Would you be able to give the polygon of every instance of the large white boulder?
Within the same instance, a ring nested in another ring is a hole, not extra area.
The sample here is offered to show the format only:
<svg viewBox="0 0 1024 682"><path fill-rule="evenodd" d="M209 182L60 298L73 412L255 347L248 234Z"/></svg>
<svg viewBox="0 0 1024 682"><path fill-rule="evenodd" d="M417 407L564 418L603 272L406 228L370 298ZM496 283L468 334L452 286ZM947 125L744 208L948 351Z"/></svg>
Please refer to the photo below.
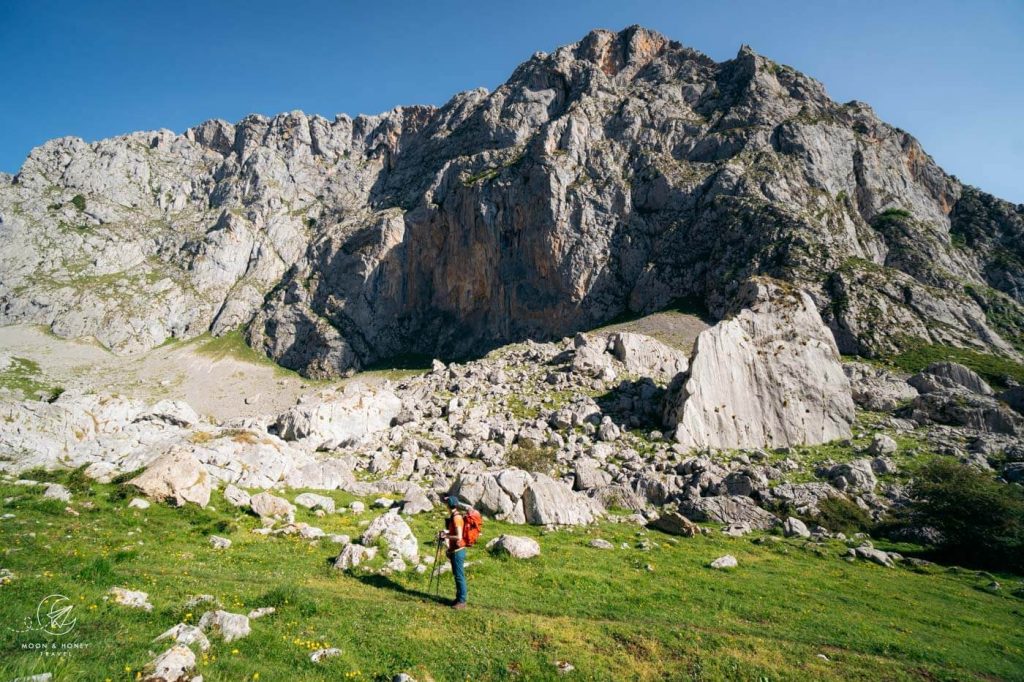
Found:
<svg viewBox="0 0 1024 682"><path fill-rule="evenodd" d="M204 613L198 624L199 629L222 638L224 642L229 642L246 637L250 634L251 630L249 619L246 615L232 613L221 610L215 610Z"/></svg>
<svg viewBox="0 0 1024 682"><path fill-rule="evenodd" d="M208 504L211 492L211 480L208 472L192 453L182 448L173 448L149 464L143 473L128 482L153 499L169 501L178 506L190 501L203 507Z"/></svg>
<svg viewBox="0 0 1024 682"><path fill-rule="evenodd" d="M686 448L755 448L815 444L848 437L855 414L849 381L844 373L833 335L823 323L810 295L766 278L759 278L746 283L744 295L750 306L698 335L690 368L680 392L667 405L666 422L676 428L675 439Z"/></svg>
<svg viewBox="0 0 1024 682"><path fill-rule="evenodd" d="M278 519L290 522L294 521L294 516L296 508L287 500L265 491L250 497L250 508L262 519Z"/></svg>
<svg viewBox="0 0 1024 682"><path fill-rule="evenodd" d="M588 524L596 520L600 512L596 503L585 495L574 493L570 487L543 474L534 474L533 479L527 486L523 494L523 509L527 523L538 525L579 525Z"/></svg>
<svg viewBox="0 0 1024 682"><path fill-rule="evenodd" d="M525 559L535 557L540 555L541 551L540 545L536 540L526 537L503 534L487 543L486 547L489 551L499 554L503 553L517 559Z"/></svg>
<svg viewBox="0 0 1024 682"><path fill-rule="evenodd" d="M144 682L186 682L192 679L192 672L195 668L196 662L195 655L187 645L177 644L161 654L148 664L146 668L148 674L143 678Z"/></svg>
<svg viewBox="0 0 1024 682"><path fill-rule="evenodd" d="M360 383L349 383L339 391L325 391L318 398L295 406L279 416L276 423L279 435L286 440L298 440L311 449L334 449L354 443L366 435L389 427L402 408L402 401L390 390L373 388Z"/></svg>

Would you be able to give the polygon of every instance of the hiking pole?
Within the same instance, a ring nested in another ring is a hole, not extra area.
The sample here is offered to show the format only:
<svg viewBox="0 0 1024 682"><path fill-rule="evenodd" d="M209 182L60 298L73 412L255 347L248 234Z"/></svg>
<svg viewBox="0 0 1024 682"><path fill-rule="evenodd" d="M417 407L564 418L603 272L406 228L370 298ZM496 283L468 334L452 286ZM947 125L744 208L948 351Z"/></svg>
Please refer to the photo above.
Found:
<svg viewBox="0 0 1024 682"><path fill-rule="evenodd" d="M441 572L440 559L443 539L439 536L437 542L437 546L434 571L435 572L434 595L435 597L439 595L440 587Z"/></svg>
<svg viewBox="0 0 1024 682"><path fill-rule="evenodd" d="M435 580L437 581L439 590L439 576L438 572L439 568L438 564L440 555L441 545L441 540L439 535L435 541L435 555L430 574L430 578L428 581L428 593L431 593Z"/></svg>

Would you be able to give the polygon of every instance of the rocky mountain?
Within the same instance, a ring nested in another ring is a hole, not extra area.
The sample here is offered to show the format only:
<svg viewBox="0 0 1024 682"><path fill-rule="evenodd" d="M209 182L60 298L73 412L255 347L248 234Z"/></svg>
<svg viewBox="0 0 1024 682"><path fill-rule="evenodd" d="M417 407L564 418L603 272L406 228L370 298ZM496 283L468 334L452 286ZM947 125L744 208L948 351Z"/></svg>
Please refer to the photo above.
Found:
<svg viewBox="0 0 1024 682"><path fill-rule="evenodd" d="M167 340L244 327L250 342L284 365L312 376L339 375L403 353L459 358L516 340L558 338L629 313L649 313L685 300L701 302L715 318L733 314L748 304L742 293L751 277L765 275L805 288L842 352L884 356L913 341L971 347L1019 358L1024 314L1024 207L997 200L943 172L908 133L881 122L863 102L835 103L814 79L742 47L734 59L720 63L649 30L634 26L619 33L597 31L550 54L536 53L493 93L477 90L459 94L442 107L402 107L378 116L324 118L299 112L227 122L209 121L178 135L168 131L138 133L89 144L73 137L54 140L33 151L16 176L0 176L0 323L44 323L62 337L93 336L117 353L141 352Z"/></svg>

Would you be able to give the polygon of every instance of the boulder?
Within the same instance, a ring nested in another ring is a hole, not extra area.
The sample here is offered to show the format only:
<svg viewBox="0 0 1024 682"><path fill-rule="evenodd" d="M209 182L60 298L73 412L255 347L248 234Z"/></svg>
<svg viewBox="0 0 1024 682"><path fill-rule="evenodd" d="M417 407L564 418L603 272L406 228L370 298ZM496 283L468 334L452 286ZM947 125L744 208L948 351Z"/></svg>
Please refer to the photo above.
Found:
<svg viewBox="0 0 1024 682"><path fill-rule="evenodd" d="M57 483L49 483L43 493L43 497L46 499L51 499L66 502L70 502L72 497L70 492L64 485Z"/></svg>
<svg viewBox="0 0 1024 682"><path fill-rule="evenodd" d="M1004 465L1002 469L1002 476L1006 481L1014 483L1024 483L1024 462L1011 462Z"/></svg>
<svg viewBox="0 0 1024 682"><path fill-rule="evenodd" d="M964 427L986 432L1016 435L1024 433L1024 417L992 397L976 393L960 387L955 388L941 387L921 394L898 414L921 424L937 423L957 427Z"/></svg>
<svg viewBox="0 0 1024 682"><path fill-rule="evenodd" d="M850 381L852 398L857 405L868 410L890 412L917 396L919 391L903 379L882 368L858 362L844 362L842 368Z"/></svg>
<svg viewBox="0 0 1024 682"><path fill-rule="evenodd" d="M201 629L197 627L183 623L179 623L166 631L154 639L154 642L170 639L179 644L190 646L194 645L201 651L206 651L210 649L210 643L208 639Z"/></svg>
<svg viewBox="0 0 1024 682"><path fill-rule="evenodd" d="M648 526L672 535L676 535L686 537L693 537L700 534L700 527L678 512L668 512L661 515L649 523Z"/></svg>
<svg viewBox="0 0 1024 682"><path fill-rule="evenodd" d="M869 454L877 456L884 456L896 453L898 449L898 445L896 441L886 434L876 433L873 437L868 449Z"/></svg>
<svg viewBox="0 0 1024 682"><path fill-rule="evenodd" d="M740 298L750 303L736 315L702 332L697 338L693 358L680 390L670 393L666 411L666 423L675 429L675 439L685 448L758 448L816 444L850 436L855 413L849 385L832 333L823 323L813 301L806 292L788 290L787 286L762 277L747 282Z"/></svg>
<svg viewBox="0 0 1024 682"><path fill-rule="evenodd" d="M412 515L431 511L433 508L433 504L424 491L418 485L410 485L406 491L401 501L401 509L403 514Z"/></svg>
<svg viewBox="0 0 1024 682"><path fill-rule="evenodd" d="M311 652L309 658L314 663L319 663L333 657L340 656L342 652L340 648L332 647L330 648L321 648Z"/></svg>
<svg viewBox="0 0 1024 682"><path fill-rule="evenodd" d="M573 489L579 491L584 491L608 485L611 483L612 479L611 475L602 469L599 462L593 459L582 459L576 461L574 467L574 480Z"/></svg>
<svg viewBox="0 0 1024 682"><path fill-rule="evenodd" d="M179 507L190 501L204 508L208 503L211 493L211 479L206 469L188 449L173 448L150 463L142 473L128 482L151 498L163 501L168 501Z"/></svg>
<svg viewBox="0 0 1024 682"><path fill-rule="evenodd" d="M219 536L213 535L209 539L210 546L216 549L225 549L230 548L232 543L230 539Z"/></svg>
<svg viewBox="0 0 1024 682"><path fill-rule="evenodd" d="M981 395L990 396L994 394L992 388L977 373L965 366L954 362L943 361L931 364L921 372L911 377L907 382L921 393L927 393L944 388L963 388L973 393Z"/></svg>
<svg viewBox="0 0 1024 682"><path fill-rule="evenodd" d="M788 517L783 523L783 533L785 537L796 537L809 538L811 534L806 525L800 520L793 517Z"/></svg>
<svg viewBox="0 0 1024 682"><path fill-rule="evenodd" d="M250 507L261 519L278 519L290 522L294 521L295 507L285 499L265 491L250 497Z"/></svg>
<svg viewBox="0 0 1024 682"><path fill-rule="evenodd" d="M192 672L195 668L196 662L195 655L188 646L177 644L158 656L146 666L147 675L142 678L145 682L187 682L192 679Z"/></svg>
<svg viewBox="0 0 1024 682"><path fill-rule="evenodd" d="M134 591L119 587L113 587L107 592L117 604L134 608L138 608L147 611L152 611L153 607L149 602L147 593L140 591Z"/></svg>
<svg viewBox="0 0 1024 682"><path fill-rule="evenodd" d="M599 538L595 538L588 543L589 547L605 550L610 550L614 549L614 545L610 542L606 540Z"/></svg>
<svg viewBox="0 0 1024 682"><path fill-rule="evenodd" d="M771 493L774 498L792 505L799 514L816 514L821 501L831 498L845 498L845 495L829 484L820 482L810 482L808 483L782 483L772 488Z"/></svg>
<svg viewBox="0 0 1024 682"><path fill-rule="evenodd" d="M573 372L592 378L601 378L610 377L614 380L614 370L612 366L612 356L607 353L608 345L608 337L601 335L594 335L579 333L574 337L574 353L570 366Z"/></svg>
<svg viewBox="0 0 1024 682"><path fill-rule="evenodd" d="M376 555L378 551L376 547L367 547L356 544L346 544L333 563L334 568L341 570L348 570L360 565L362 562L372 560Z"/></svg>
<svg viewBox="0 0 1024 682"><path fill-rule="evenodd" d="M251 503L250 494L232 484L228 484L224 489L223 494L227 502L235 507L244 508L249 507Z"/></svg>
<svg viewBox="0 0 1024 682"><path fill-rule="evenodd" d="M539 556L542 551L538 542L532 538L503 534L487 543L486 548L490 551L496 554L505 554L517 559L526 559Z"/></svg>
<svg viewBox="0 0 1024 682"><path fill-rule="evenodd" d="M881 550L876 549L868 545L863 545L851 550L856 557L868 560L878 564L892 569L895 565L889 554Z"/></svg>
<svg viewBox="0 0 1024 682"><path fill-rule="evenodd" d="M523 494L523 509L526 521L534 525L580 525L592 523L599 514L596 503L584 496L573 492L569 487L542 474L535 474L532 481L528 484Z"/></svg>
<svg viewBox="0 0 1024 682"><path fill-rule="evenodd" d="M294 499L295 504L311 510L320 509L327 513L333 513L335 510L335 502L332 498L322 495L307 492L299 495Z"/></svg>
<svg viewBox="0 0 1024 682"><path fill-rule="evenodd" d="M686 371L688 366L688 355L682 351L662 343L648 336L636 333L618 332L610 335L609 344L613 356L622 363L630 374L648 377L660 382L667 383L679 374Z"/></svg>
<svg viewBox="0 0 1024 682"><path fill-rule="evenodd" d="M739 565L737 559L731 555L725 555L716 559L709 564L711 568L718 569L728 569L735 568Z"/></svg>
<svg viewBox="0 0 1024 682"><path fill-rule="evenodd" d="M753 529L762 530L769 530L779 521L774 515L758 506L751 498L742 496L719 496L717 497L706 497L685 501L680 504L680 512L692 520L725 524L746 523Z"/></svg>
<svg viewBox="0 0 1024 682"><path fill-rule="evenodd" d="M361 541L364 546L371 546L382 541L387 548L396 552L404 559L413 563L419 563L418 543L412 531L396 510L391 510L373 520L363 534Z"/></svg>
<svg viewBox="0 0 1024 682"><path fill-rule="evenodd" d="M519 475L502 473L461 474L448 492L488 516L513 523L524 523L525 519L519 499L523 492L519 487L523 480ZM501 485L503 477L512 492ZM518 491L518 495L513 494Z"/></svg>
<svg viewBox="0 0 1024 682"><path fill-rule="evenodd" d="M402 409L402 401L390 390L373 388L358 382L350 382L341 391L325 391L316 399L297 405L280 415L276 422L277 432L286 440L301 440L308 448L330 450L352 444L369 434L389 427Z"/></svg>
<svg viewBox="0 0 1024 682"><path fill-rule="evenodd" d="M251 631L249 619L246 615L232 613L221 610L207 611L199 620L198 626L204 633L210 633L223 639L226 643L248 636Z"/></svg>
<svg viewBox="0 0 1024 682"><path fill-rule="evenodd" d="M138 509L140 510L149 509L150 503L144 499L140 498L134 498L127 504L128 508Z"/></svg>
<svg viewBox="0 0 1024 682"><path fill-rule="evenodd" d="M859 459L847 463L843 463L833 466L828 473L829 478L833 486L842 491L859 492L869 492L875 489L877 481L871 461L866 459Z"/></svg>
<svg viewBox="0 0 1024 682"><path fill-rule="evenodd" d="M247 615L250 620L260 619L269 615L272 615L277 612L275 607L258 607L260 608L252 609Z"/></svg>

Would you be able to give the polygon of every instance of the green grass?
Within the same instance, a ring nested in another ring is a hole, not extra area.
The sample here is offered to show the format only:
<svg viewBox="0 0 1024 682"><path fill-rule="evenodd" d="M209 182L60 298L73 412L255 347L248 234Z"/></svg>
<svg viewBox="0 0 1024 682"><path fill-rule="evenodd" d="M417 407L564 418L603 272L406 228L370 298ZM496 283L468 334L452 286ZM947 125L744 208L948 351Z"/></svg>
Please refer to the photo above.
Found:
<svg viewBox="0 0 1024 682"><path fill-rule="evenodd" d="M385 680L404 670L421 680L556 680L555 660L569 660L577 670L564 680L907 680L1024 679L1024 601L1011 595L1016 577L996 575L1005 588L993 594L983 589L991 576L934 567L913 571L843 561L841 543L818 547L789 539L760 545L719 535L679 540L651 532L652 550L640 550L638 529L625 523L544 534L539 529L486 522L484 541L504 531L538 538L543 556L525 562L489 557L481 546L470 550L470 609L452 613L426 593L426 577L410 573L390 577L341 574L328 565L336 549L291 538L252 535L259 521L232 508L216 493L210 509L153 507L145 511L126 510L115 485L94 485L76 494L77 517L64 513L64 503L41 500L40 490L0 484L1 511L17 518L0 522L1 566L15 571L14 581L0 588L0 621L12 626L33 613L42 597L57 592L75 603L76 629L60 638L0 628L0 680L50 670L57 680L132 680L147 661L166 647L150 640L179 621L196 622L205 608L185 609L187 596L209 592L234 613L273 604L279 613L252 623L252 635L227 645L217 639L198 667L207 681L273 680ZM112 605L101 598L114 585L147 591L155 610L146 613ZM299 517L332 532L359 535L359 519L341 514L317 519L300 509ZM41 641L87 644L59 659L20 649L22 642ZM439 514L416 517L412 524L423 548L441 519ZM308 661L309 651L320 644L341 647L342 655L319 666ZM741 567L729 573L710 570L706 563L727 552L737 557ZM206 535L219 531L234 540L228 551L210 549ZM596 550L585 545L596 536L613 542L615 551ZM343 503L351 496L333 493Z"/></svg>
<svg viewBox="0 0 1024 682"><path fill-rule="evenodd" d="M14 391L20 391L25 398L32 399L42 395L47 399L54 399L62 393L63 389L49 382L44 375L38 363L30 359L18 357L12 357L9 365L0 372L0 388L4 388Z"/></svg>
<svg viewBox="0 0 1024 682"><path fill-rule="evenodd" d="M1008 358L972 350L937 344L926 344L917 339L905 337L902 343L904 349L900 354L886 360L888 364L907 372L915 373L922 370L933 362L950 361L962 364L972 369L988 381L998 387L1005 387L1005 378L1009 377L1019 382L1024 382L1024 364L1020 363Z"/></svg>
<svg viewBox="0 0 1024 682"><path fill-rule="evenodd" d="M266 356L250 347L246 342L241 330L237 329L215 337L206 333L188 342L196 345L196 353L218 360L229 358L243 362L267 366L273 369L276 374L283 376L298 377L297 372L283 367L274 362ZM313 384L322 382L305 377L301 377L303 381Z"/></svg>

